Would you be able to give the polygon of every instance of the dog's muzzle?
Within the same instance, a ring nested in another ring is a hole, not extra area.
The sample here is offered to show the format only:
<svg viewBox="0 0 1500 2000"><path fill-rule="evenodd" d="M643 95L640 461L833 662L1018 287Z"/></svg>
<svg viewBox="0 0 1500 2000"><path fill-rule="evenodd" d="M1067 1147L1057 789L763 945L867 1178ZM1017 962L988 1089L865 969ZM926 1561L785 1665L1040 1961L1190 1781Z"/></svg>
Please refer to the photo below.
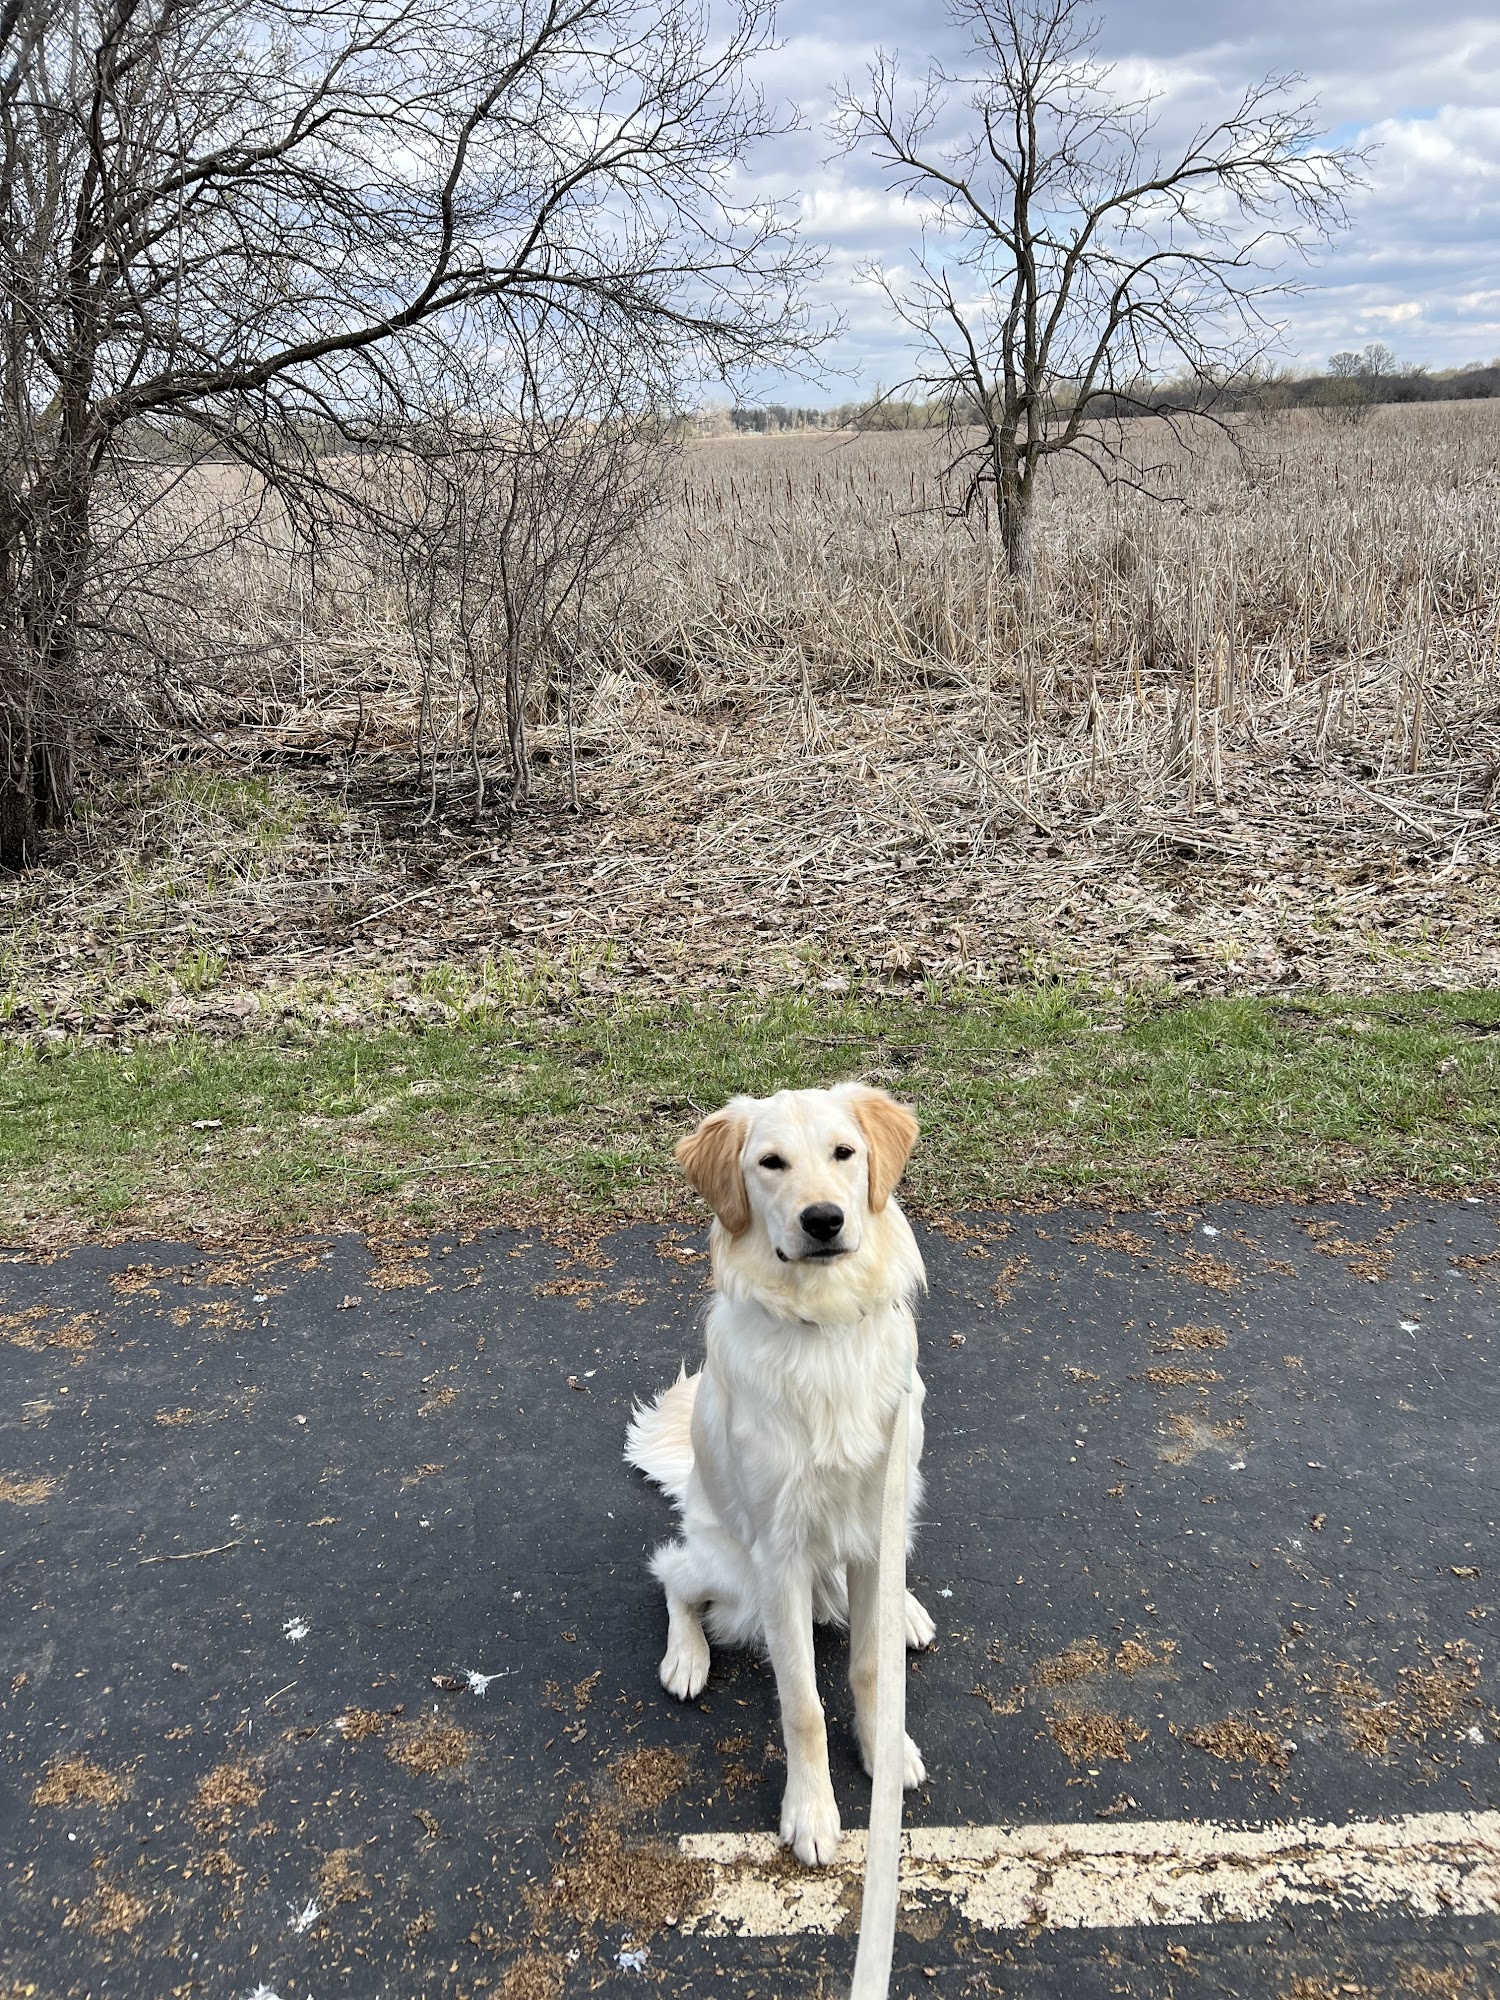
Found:
<svg viewBox="0 0 1500 2000"><path fill-rule="evenodd" d="M811 1239L811 1246L795 1261L824 1260L847 1254L847 1246L839 1241L845 1222L844 1210L837 1203L823 1202L808 1205L800 1213L797 1219L805 1237ZM777 1256L783 1263L794 1260L778 1247Z"/></svg>

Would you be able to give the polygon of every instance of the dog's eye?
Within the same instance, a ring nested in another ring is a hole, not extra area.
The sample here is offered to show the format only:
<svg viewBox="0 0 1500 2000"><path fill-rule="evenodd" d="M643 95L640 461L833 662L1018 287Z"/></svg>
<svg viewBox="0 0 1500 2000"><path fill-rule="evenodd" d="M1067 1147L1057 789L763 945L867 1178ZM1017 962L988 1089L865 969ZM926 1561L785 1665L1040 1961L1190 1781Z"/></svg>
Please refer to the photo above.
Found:
<svg viewBox="0 0 1500 2000"><path fill-rule="evenodd" d="M770 1170L784 1170L788 1164L779 1154L769 1153L760 1159L759 1164L762 1168Z"/></svg>
<svg viewBox="0 0 1500 2000"><path fill-rule="evenodd" d="M853 1157L854 1148L847 1145L838 1145L833 1150L833 1158L837 1161L843 1161Z"/></svg>

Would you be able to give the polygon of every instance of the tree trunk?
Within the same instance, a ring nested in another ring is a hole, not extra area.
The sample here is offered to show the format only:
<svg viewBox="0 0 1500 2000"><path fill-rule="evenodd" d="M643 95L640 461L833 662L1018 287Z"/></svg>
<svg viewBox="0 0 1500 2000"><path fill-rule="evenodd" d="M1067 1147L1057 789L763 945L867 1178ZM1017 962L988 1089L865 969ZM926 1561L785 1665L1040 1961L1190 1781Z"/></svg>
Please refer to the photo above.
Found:
<svg viewBox="0 0 1500 2000"><path fill-rule="evenodd" d="M8 709L0 724L0 867L19 872L39 859L42 831L66 818L73 796L73 751L71 726L57 707L34 697L29 703Z"/></svg>
<svg viewBox="0 0 1500 2000"><path fill-rule="evenodd" d="M989 450L997 516L1008 572L1013 579L1023 578L1029 568L1031 556L1031 511L1032 489L1029 464L1024 462L1018 440L1018 414L1008 407L1001 422L991 427Z"/></svg>
<svg viewBox="0 0 1500 2000"><path fill-rule="evenodd" d="M86 499L64 511L62 528L45 542L19 543L0 553L0 575L8 585L0 623L0 867L20 871L39 860L42 831L67 819L75 791L74 730L79 677L78 630L87 548Z"/></svg>
<svg viewBox="0 0 1500 2000"><path fill-rule="evenodd" d="M507 737L510 757L513 801L525 805L529 800L529 748L526 736L524 711L526 686L523 655L523 639L518 620L511 607L507 605L505 696Z"/></svg>
<svg viewBox="0 0 1500 2000"><path fill-rule="evenodd" d="M1018 488L1011 492L1003 492L999 497L1000 530L1008 572L1012 578L1020 579L1025 577L1030 568L1033 544L1030 493Z"/></svg>
<svg viewBox="0 0 1500 2000"><path fill-rule="evenodd" d="M39 833L37 807L28 757L19 758L9 753L0 772L0 868L19 872L36 859Z"/></svg>

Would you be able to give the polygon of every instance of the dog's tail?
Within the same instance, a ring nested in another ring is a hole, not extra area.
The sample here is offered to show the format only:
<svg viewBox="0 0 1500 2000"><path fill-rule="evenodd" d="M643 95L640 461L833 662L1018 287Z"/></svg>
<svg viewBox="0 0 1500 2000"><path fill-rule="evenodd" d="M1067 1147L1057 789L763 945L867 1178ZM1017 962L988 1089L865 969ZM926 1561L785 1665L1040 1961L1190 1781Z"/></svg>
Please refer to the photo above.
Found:
<svg viewBox="0 0 1500 2000"><path fill-rule="evenodd" d="M677 1379L650 1404L636 1405L627 1433L625 1458L661 1487L672 1500L680 1505L684 1499L694 1460L691 1425L700 1376L689 1376L684 1364Z"/></svg>

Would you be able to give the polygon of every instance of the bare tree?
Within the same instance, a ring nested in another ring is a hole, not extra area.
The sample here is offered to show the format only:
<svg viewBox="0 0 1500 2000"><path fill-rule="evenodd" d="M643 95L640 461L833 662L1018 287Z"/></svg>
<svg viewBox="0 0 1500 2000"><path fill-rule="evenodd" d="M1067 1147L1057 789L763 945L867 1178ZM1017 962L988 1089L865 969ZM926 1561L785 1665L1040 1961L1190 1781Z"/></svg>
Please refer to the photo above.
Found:
<svg viewBox="0 0 1500 2000"><path fill-rule="evenodd" d="M38 829L66 813L75 785L75 742L100 638L91 616L101 513L119 502L140 459L232 454L293 508L326 486L332 447L410 429L410 395L458 349L508 357L521 374L539 337L566 345L641 406L667 396L683 373L722 373L811 343L801 288L810 262L775 209L729 199L737 163L777 122L745 76L770 33L770 0L735 0L710 18L706 0L266 0L8 0L0 10L0 864L19 867L36 856Z"/></svg>
<svg viewBox="0 0 1500 2000"><path fill-rule="evenodd" d="M846 148L869 147L895 187L922 204L929 221L909 268L871 272L919 343L919 371L906 386L944 400L961 445L953 463L965 508L994 511L1012 573L1025 569L1038 471L1052 454L1075 452L1111 476L1142 477L1122 420L1127 414L1191 409L1269 345L1268 301L1288 286L1276 271L1286 254L1339 226L1358 162L1350 151L1318 148L1312 105L1288 100L1297 79L1272 77L1246 91L1230 114L1171 149L1159 143L1159 106L1117 94L1111 66L1098 60L1090 0L947 0L949 16L967 32L970 61L955 72L936 65L909 87L895 57L879 56L862 91L844 90L835 126ZM1175 376L1171 394L1152 386Z"/></svg>
<svg viewBox="0 0 1500 2000"><path fill-rule="evenodd" d="M1317 399L1317 407L1327 421L1359 426L1366 422L1381 397L1381 382L1400 374L1400 365L1393 350L1385 343L1373 342L1360 351L1340 350L1329 357L1327 375Z"/></svg>
<svg viewBox="0 0 1500 2000"><path fill-rule="evenodd" d="M509 385L463 375L467 395L446 395L373 470L368 518L394 551L424 689L417 747L429 786L429 817L436 810L442 758L468 765L476 809L483 809L491 782L486 756L495 736L503 743L508 794L523 803L530 790L527 720L535 704L568 723L570 800L579 809L573 717L579 658L589 647L584 627L627 550L663 502L674 427L567 369L564 354L545 377L533 371Z"/></svg>
<svg viewBox="0 0 1500 2000"><path fill-rule="evenodd" d="M1253 361L1238 372L1234 387L1236 401L1253 423L1263 429L1270 429L1292 404L1293 380L1289 373L1273 365Z"/></svg>

